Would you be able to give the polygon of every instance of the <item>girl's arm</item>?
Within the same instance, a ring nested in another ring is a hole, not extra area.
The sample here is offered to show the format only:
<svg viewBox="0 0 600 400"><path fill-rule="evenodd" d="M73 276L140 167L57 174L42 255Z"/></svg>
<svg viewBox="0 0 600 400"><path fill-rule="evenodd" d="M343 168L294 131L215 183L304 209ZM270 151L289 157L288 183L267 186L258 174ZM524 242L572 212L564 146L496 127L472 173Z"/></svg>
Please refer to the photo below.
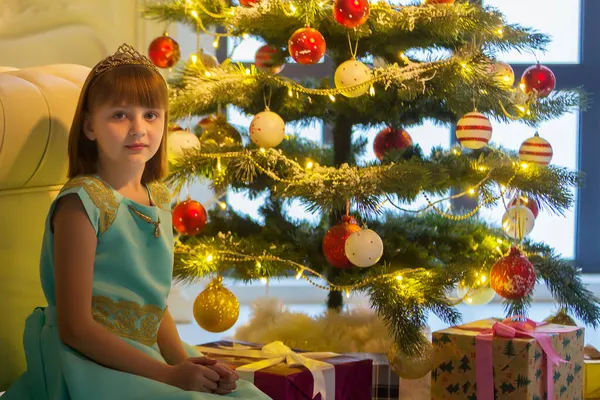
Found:
<svg viewBox="0 0 600 400"><path fill-rule="evenodd" d="M189 357L184 347L177 330L176 325L170 313L168 308L167 308L160 324L157 341L163 358L171 365L176 365L185 361Z"/></svg>
<svg viewBox="0 0 600 400"><path fill-rule="evenodd" d="M68 195L59 200L53 217L54 239L55 282L56 292L57 322L60 338L66 344L99 364L118 370L142 376L169 384L174 380L173 367L155 359L125 342L93 319L91 309L92 287L94 263L97 241L96 234L77 195Z"/></svg>

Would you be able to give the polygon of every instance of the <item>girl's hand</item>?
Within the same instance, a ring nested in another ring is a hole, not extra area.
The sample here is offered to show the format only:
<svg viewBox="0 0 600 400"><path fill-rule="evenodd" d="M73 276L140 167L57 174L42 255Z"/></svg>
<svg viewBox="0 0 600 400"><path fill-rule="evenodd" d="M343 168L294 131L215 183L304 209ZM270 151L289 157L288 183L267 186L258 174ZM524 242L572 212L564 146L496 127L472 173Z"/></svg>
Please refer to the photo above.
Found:
<svg viewBox="0 0 600 400"><path fill-rule="evenodd" d="M172 367L171 368L167 383L177 387L183 390L189 391L206 392L211 393L218 389L218 384L221 379L219 373L218 373L210 368L211 364L214 365L215 360L206 361L207 365L204 365L187 360Z"/></svg>
<svg viewBox="0 0 600 400"><path fill-rule="evenodd" d="M228 394L236 390L237 387L236 382L239 378L239 375L233 370L226 366L222 364L217 363L216 360L205 357L196 357L188 359L188 360L197 364L204 365L218 373L220 378L217 389L213 391L213 393L223 395Z"/></svg>

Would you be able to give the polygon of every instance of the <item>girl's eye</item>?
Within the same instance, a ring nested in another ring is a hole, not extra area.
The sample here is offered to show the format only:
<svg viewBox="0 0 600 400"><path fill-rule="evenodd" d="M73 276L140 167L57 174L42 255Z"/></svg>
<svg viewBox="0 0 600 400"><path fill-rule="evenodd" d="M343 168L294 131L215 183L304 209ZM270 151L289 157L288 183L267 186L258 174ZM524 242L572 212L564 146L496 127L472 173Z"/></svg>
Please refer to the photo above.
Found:
<svg viewBox="0 0 600 400"><path fill-rule="evenodd" d="M123 112L116 112L113 114L113 118L118 120L122 120L122 119L126 118L126 114Z"/></svg>
<svg viewBox="0 0 600 400"><path fill-rule="evenodd" d="M158 113L154 112L148 112L145 117L147 118L145 119L153 120L159 117Z"/></svg>

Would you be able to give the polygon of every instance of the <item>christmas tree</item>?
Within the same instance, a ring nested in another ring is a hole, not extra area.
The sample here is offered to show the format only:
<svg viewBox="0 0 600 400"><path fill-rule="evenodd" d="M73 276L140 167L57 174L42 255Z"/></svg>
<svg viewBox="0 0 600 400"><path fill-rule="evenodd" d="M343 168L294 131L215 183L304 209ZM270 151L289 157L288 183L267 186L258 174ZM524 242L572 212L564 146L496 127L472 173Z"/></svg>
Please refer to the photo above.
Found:
<svg viewBox="0 0 600 400"><path fill-rule="evenodd" d="M169 81L171 90L170 117L174 124L193 116L206 116L191 133L176 126L168 139L174 160L168 182L178 194L189 181L208 178L218 198L233 190L249 189L253 194L269 193L263 208L264 224L228 209L212 208L208 217L203 207L192 199L174 205L174 226L181 235L176 244L175 279L191 282L205 276L230 276L246 282L294 275L329 291L328 308L340 309L344 292L365 292L402 352L413 353L427 349L423 332L430 311L451 325L461 320L455 306L462 301L484 305L497 293L504 298L507 315L526 315L536 281L545 281L557 303L586 323L596 327L600 314L596 297L582 285L579 268L546 245L527 239L539 211L558 214L574 205L572 190L582 184L582 174L551 164L552 148L541 132L526 140L520 149L503 149L490 144L494 125L517 120L530 127L585 106L585 94L579 91L556 91L553 71L540 64L530 66L517 85L511 66L496 59L505 49L543 50L549 38L530 29L509 23L495 8L451 0L429 0L402 7L387 1L349 0L240 0L240 5L223 0L151 1L143 11L146 18L189 25L199 33L215 35L215 45L223 37L258 37L268 44L258 50L255 64L247 65L226 60L220 64L200 50L188 60L178 63L177 43L167 35L153 41L149 55L160 68L175 67ZM453 148L436 148L426 156L407 131L427 119L454 127L458 143ZM329 56L336 68L330 79L294 81L281 73L285 63L314 64ZM333 142L325 146L284 133L285 125L301 126L317 119L331 127ZM364 127L383 127L373 143L378 162L356 163L367 142L352 133ZM230 125L220 111L231 104L254 116L247 134ZM309 212L321 215L318 225L291 219L284 211L284 203L299 198ZM490 225L477 217L479 209L500 204L507 208L503 220ZM438 57L424 57L413 49L444 50ZM224 293L217 280L207 290L215 296ZM408 209L420 195L427 201L421 209Z"/></svg>

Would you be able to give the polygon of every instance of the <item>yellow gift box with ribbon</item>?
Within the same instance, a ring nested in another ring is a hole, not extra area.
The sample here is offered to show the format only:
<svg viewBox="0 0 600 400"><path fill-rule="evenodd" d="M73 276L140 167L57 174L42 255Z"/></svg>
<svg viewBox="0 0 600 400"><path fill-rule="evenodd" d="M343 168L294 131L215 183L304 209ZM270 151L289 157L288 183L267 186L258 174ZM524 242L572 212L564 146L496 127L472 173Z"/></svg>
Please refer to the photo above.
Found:
<svg viewBox="0 0 600 400"><path fill-rule="evenodd" d="M281 342L276 341L263 346L237 342L221 341L195 347L206 355L215 358L236 370L242 379L252 382L260 389L275 400L300 399L341 400L366 400L371 398L371 380L372 360L366 357L362 358L328 352L305 352L293 350Z"/></svg>
<svg viewBox="0 0 600 400"><path fill-rule="evenodd" d="M584 349L584 392L583 399L600 399L600 352L594 347L588 344Z"/></svg>

